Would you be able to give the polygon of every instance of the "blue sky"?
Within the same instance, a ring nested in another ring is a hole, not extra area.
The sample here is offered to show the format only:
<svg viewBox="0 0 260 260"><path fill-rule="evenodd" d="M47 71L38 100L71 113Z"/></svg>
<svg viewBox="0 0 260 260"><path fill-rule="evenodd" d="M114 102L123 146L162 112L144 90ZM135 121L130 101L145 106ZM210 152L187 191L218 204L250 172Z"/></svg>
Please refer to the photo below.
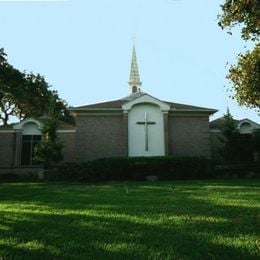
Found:
<svg viewBox="0 0 260 260"><path fill-rule="evenodd" d="M230 99L227 90L229 83L225 78L228 68L227 62L235 62L237 53L246 51L244 47L248 45L240 39L239 30L235 30L231 36L217 26L217 15L224 0L98 0L92 1L88 0L42 1L30 0L24 1L0 0L0 47L3 47L8 55L9 62L19 69L39 73L44 76L47 80L71 106L75 106L117 99L128 95L128 82L130 70L130 62L133 42L132 38L135 34L136 49L140 75L144 91L162 100L214 108L220 110L211 119L217 118L225 113L228 105L234 117L239 119L248 118L260 123L259 116L254 110L239 107L236 103Z"/></svg>

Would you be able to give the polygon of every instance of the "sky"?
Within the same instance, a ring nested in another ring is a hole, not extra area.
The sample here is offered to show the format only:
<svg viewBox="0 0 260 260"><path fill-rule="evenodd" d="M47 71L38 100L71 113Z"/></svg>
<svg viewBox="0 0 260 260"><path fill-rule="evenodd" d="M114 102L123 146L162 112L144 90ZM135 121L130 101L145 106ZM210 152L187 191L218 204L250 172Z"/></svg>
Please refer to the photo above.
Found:
<svg viewBox="0 0 260 260"><path fill-rule="evenodd" d="M245 43L240 37L240 29L233 30L233 34L229 35L217 25L218 21L217 16L220 12L220 6L225 0L82 0L8 0L0 0L0 48L4 48L8 56L8 61L16 68L43 75L48 82L70 106L76 106L90 104L122 98L129 94L128 84L133 43L134 37L140 76L142 83L142 91L162 100L204 107L213 108L219 110L210 120L223 116L226 112L228 107L234 118L240 119L248 118L260 124L260 118L256 111L239 106L230 97L229 89L231 85L226 78L229 65L235 62L238 54L250 47L250 43Z"/></svg>

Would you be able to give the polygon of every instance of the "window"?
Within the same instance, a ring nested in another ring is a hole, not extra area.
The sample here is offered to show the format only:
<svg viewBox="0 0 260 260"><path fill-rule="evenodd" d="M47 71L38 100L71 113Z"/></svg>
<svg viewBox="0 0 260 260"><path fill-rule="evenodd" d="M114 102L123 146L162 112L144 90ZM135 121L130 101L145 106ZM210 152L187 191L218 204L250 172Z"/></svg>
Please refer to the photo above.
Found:
<svg viewBox="0 0 260 260"><path fill-rule="evenodd" d="M31 166L39 164L33 159L34 157L34 149L37 143L39 143L41 140L41 135L23 135L22 140L22 144L21 161L21 165L24 166Z"/></svg>

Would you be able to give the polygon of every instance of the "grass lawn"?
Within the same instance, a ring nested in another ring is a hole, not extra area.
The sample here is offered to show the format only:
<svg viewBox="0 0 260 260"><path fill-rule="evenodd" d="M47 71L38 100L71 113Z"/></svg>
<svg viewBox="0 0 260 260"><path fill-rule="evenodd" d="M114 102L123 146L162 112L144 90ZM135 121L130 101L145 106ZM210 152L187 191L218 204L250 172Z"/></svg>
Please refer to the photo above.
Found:
<svg viewBox="0 0 260 260"><path fill-rule="evenodd" d="M23 183L0 184L0 259L171 259L260 259L260 233L259 220L260 214L260 180L240 180L229 180L156 182L152 183L146 182L113 183L97 184L57 184Z"/></svg>

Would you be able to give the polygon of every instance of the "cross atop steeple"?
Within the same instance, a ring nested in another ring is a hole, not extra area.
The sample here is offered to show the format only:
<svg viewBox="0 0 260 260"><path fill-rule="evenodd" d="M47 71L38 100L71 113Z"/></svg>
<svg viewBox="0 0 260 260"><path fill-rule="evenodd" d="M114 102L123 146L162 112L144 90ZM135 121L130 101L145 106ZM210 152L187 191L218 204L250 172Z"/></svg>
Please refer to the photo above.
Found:
<svg viewBox="0 0 260 260"><path fill-rule="evenodd" d="M132 94L141 90L141 88L142 82L141 84L139 73L137 61L135 47L135 45L133 45L132 57L131 66L129 82L130 92Z"/></svg>

